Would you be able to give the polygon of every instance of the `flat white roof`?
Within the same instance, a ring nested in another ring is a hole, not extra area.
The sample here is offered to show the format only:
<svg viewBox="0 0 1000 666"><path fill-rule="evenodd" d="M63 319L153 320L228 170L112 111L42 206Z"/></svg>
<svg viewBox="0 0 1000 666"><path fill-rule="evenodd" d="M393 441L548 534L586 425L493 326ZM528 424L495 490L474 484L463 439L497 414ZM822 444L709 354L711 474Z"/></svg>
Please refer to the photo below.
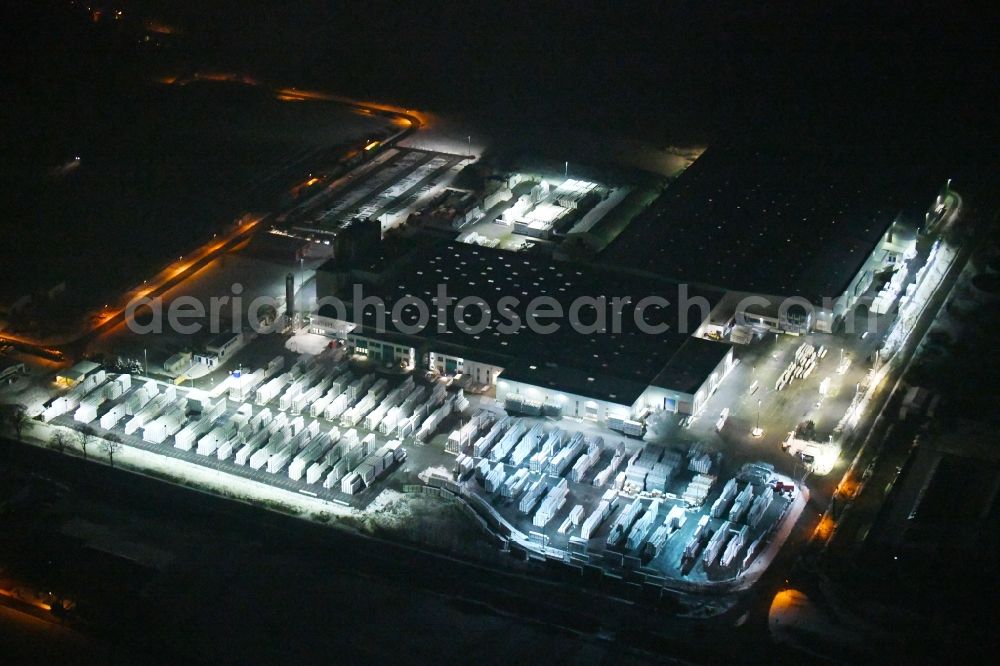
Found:
<svg viewBox="0 0 1000 666"><path fill-rule="evenodd" d="M545 228L551 226L553 222L565 213L566 209L561 206L546 202L539 204L517 221L535 228Z"/></svg>

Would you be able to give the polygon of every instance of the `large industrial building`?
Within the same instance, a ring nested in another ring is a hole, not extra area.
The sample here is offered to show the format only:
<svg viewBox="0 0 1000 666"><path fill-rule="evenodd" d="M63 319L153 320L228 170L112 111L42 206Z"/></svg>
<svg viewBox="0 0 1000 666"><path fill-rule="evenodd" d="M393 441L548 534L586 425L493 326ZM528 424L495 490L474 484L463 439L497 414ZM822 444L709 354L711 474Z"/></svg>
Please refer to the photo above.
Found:
<svg viewBox="0 0 1000 666"><path fill-rule="evenodd" d="M638 272L728 290L727 304L721 308L720 326L735 314L736 305L747 296L758 297L742 313L748 323L772 330L833 332L840 320L871 287L874 275L913 250L917 232L945 179L917 171L889 157L846 149L813 154L801 148L778 154L747 147L722 146L709 149L687 169L649 209L632 221L598 258L600 263ZM795 308L793 298L813 307Z"/></svg>
<svg viewBox="0 0 1000 666"><path fill-rule="evenodd" d="M707 151L649 208L635 218L591 264L559 262L543 254L518 253L416 236L404 249L371 248L357 256L332 259L317 272L317 296L337 296L346 308L321 307L310 321L310 330L343 339L354 353L385 363L463 375L469 382L494 387L499 400L510 396L558 407L562 414L604 422L611 418L639 418L651 409L696 414L735 363L728 341L746 343L757 332L834 332L845 315L872 293L875 279L915 251L918 230L942 180L897 168L893 181L872 176L889 172L873 158L863 165L854 153L814 155L798 150L795 158L728 146ZM543 296L554 300L566 314L580 297L627 297L622 330L574 331L565 316L557 332L541 333L528 326L527 302ZM553 191L538 185L520 209L515 204L504 213L515 226L545 231L559 215L550 207L568 208L593 194L589 182L567 181ZM446 286L460 320L473 325L484 315L478 306L463 307L463 297L483 298L490 306L481 330L460 330L432 305L441 285ZM672 305L645 310L667 329L656 334L640 331L633 318L637 304L649 297L666 298ZM509 331L497 305L503 298L518 300L520 326ZM377 297L385 309L351 299L355 284L364 286L364 297ZM424 320L408 301L414 298L431 307Z"/></svg>
<svg viewBox="0 0 1000 666"><path fill-rule="evenodd" d="M695 413L735 364L730 345L695 337L723 292L701 288L690 295L691 308L677 302L677 284L582 265L560 262L544 257L449 242L434 242L414 249L404 257L387 262L384 272L364 279L355 272L349 289L340 274L321 275L336 270L332 265L320 270L319 289L332 284L342 299L350 299L354 283L363 285L365 300L375 296L385 305L384 327L377 306L363 302L349 302L345 313L330 305L322 306L310 329L344 337L353 352L381 362L432 369L448 374L461 374L482 385L495 386L498 400L514 394L535 402L557 405L562 414L603 422L612 417L631 418L657 408L683 413ZM565 317L548 317L528 305L540 296L548 299L541 311L560 307ZM438 312L434 299L443 284L453 302L448 312ZM416 298L430 306L423 322L418 308L404 300ZM528 324L531 317L540 325L556 324L556 330L543 332ZM657 327L658 333L643 332L637 322L637 309L644 324ZM491 311L464 302L469 296L486 302ZM344 316L360 325L344 336ZM518 300L504 315L501 310L509 299ZM613 314L613 300L618 297L620 317Z"/></svg>

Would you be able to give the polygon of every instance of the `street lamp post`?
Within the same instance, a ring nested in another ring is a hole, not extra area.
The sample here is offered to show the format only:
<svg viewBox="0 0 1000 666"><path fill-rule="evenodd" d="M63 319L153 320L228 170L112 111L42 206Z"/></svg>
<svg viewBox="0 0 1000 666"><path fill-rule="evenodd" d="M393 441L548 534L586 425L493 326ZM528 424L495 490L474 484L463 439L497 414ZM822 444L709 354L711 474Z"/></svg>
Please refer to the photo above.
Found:
<svg viewBox="0 0 1000 666"><path fill-rule="evenodd" d="M144 374L148 376L148 357L147 350L145 347L143 351L144 353Z"/></svg>
<svg viewBox="0 0 1000 666"><path fill-rule="evenodd" d="M751 432L751 436L756 439L758 439L763 436L763 431L760 426L760 411L762 404L762 399L758 399L757 403L756 424Z"/></svg>

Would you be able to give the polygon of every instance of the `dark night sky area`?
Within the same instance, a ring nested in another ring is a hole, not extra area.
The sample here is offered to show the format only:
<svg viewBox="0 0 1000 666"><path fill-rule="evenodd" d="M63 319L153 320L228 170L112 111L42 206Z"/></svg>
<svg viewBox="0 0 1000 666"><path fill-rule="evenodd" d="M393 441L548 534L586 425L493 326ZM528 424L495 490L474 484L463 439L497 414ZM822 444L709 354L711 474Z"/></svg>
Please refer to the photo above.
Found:
<svg viewBox="0 0 1000 666"><path fill-rule="evenodd" d="M938 5L914 2L864 3L405 3L389 2L339 3L308 0L292 3L255 0L189 2L143 0L119 3L134 15L159 18L182 29L170 53L129 64L128 47L117 51L52 17L53 9L39 17L21 16L26 26L7 44L4 69L21 70L13 85L77 73L64 94L86 94L97 82L84 74L100 66L117 68L119 81L137 68L185 62L194 68L215 65L241 70L276 81L318 85L360 96L392 99L410 105L511 123L561 124L637 134L655 139L704 140L749 131L764 137L785 134L790 126L817 140L893 138L912 140L921 133L954 134L956 126L984 130L994 114L989 102L996 91L994 21L960 4ZM66 4L49 0L34 8ZM92 72L107 82L108 73Z"/></svg>
<svg viewBox="0 0 1000 666"><path fill-rule="evenodd" d="M176 111L144 88L154 75L218 67L247 73L269 82L324 89L463 117L492 134L516 134L519 128L557 128L641 139L658 146L743 141L777 150L845 144L898 154L900 160L935 160L970 174L995 161L995 22L967 8L910 2L872 3L529 3L265 2L261 0L96 2L94 6L123 7L129 20L114 28L95 28L69 10L69 0L41 0L4 17L0 87L6 100L1 113L4 225L21 230L16 244L26 243L39 231L58 242L79 243L109 228L135 230L135 219L145 219L141 192L128 210L104 216L99 202L88 209L87 224L46 229L49 214L36 203L45 199L50 209L59 207L58 193L38 178L40 170L64 159L75 147L132 125L140 115L152 127ZM137 49L133 32L148 18L179 28L162 49ZM193 228L202 232L212 221L193 220ZM191 122L197 124L198 102L191 102ZM216 107L206 101L204 114L216 114Z"/></svg>

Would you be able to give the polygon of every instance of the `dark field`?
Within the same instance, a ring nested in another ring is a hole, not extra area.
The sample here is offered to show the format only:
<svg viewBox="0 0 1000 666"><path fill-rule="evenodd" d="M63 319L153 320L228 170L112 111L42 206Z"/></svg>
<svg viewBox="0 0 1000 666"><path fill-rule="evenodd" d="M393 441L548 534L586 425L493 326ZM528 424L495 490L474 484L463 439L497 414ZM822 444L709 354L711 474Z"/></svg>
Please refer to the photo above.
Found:
<svg viewBox="0 0 1000 666"><path fill-rule="evenodd" d="M332 104L317 102L280 102L263 89L239 84L206 82L169 86L152 82L137 84L130 95L93 101L100 108L69 117L55 113L37 122L51 126L34 128L44 139L39 148L6 155L19 161L4 189L9 189L5 216L9 225L0 260L9 268L15 286L46 288L64 279L71 288L85 290L93 303L105 292L129 286L196 246L245 212L267 210L280 203L289 185L303 180L324 159L335 159L348 145L378 131L381 123Z"/></svg>

